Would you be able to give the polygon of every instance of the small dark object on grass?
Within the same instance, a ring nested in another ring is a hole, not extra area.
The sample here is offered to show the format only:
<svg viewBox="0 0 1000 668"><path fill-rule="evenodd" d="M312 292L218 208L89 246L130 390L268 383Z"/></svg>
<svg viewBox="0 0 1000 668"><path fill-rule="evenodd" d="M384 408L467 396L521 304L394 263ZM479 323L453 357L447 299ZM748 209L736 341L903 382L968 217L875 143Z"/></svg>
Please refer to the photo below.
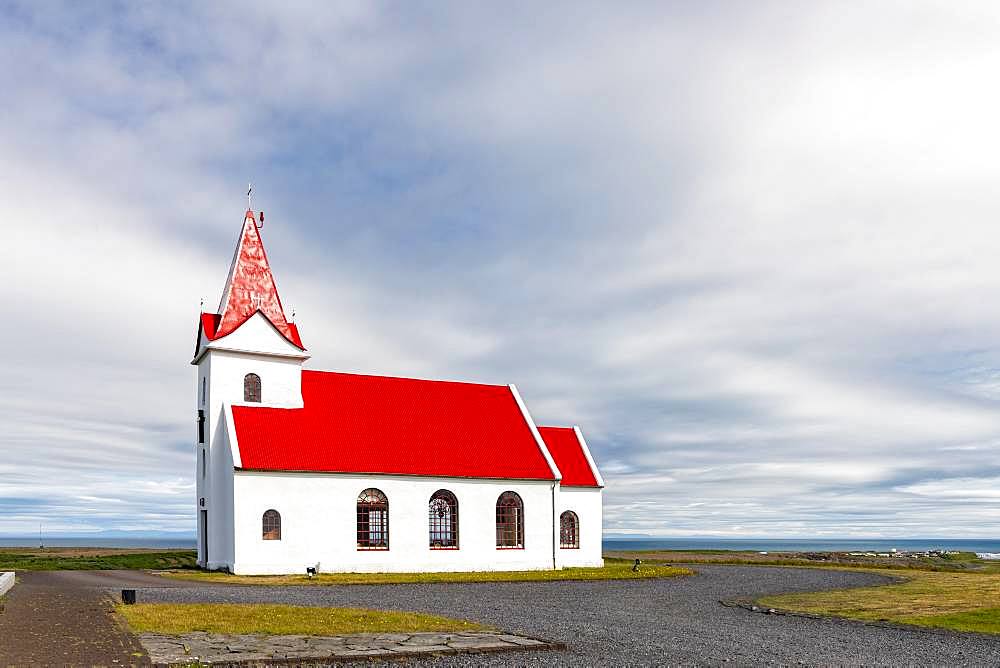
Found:
<svg viewBox="0 0 1000 668"><path fill-rule="evenodd" d="M317 575L319 570L319 562L314 566L306 566L306 572L308 577L311 578Z"/></svg>
<svg viewBox="0 0 1000 668"><path fill-rule="evenodd" d="M636 558L633 566L631 570L634 572L638 572L641 563L641 559Z"/></svg>
<svg viewBox="0 0 1000 668"><path fill-rule="evenodd" d="M132 605L136 603L136 590L132 589L122 589L121 594L122 602L126 605Z"/></svg>

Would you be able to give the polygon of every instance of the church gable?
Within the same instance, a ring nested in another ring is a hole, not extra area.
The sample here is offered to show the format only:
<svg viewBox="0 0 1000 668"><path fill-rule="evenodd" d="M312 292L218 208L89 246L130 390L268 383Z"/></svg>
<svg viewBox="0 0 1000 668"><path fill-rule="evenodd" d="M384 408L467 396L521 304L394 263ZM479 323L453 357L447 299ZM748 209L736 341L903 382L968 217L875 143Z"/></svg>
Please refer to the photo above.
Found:
<svg viewBox="0 0 1000 668"><path fill-rule="evenodd" d="M260 311L254 311L230 334L223 336L212 336L212 325L218 322L219 318L218 314L202 314L198 347L196 353L196 359L205 350L209 348L292 357L303 359L309 356L303 349L290 340ZM297 337L297 330L293 324L288 324Z"/></svg>

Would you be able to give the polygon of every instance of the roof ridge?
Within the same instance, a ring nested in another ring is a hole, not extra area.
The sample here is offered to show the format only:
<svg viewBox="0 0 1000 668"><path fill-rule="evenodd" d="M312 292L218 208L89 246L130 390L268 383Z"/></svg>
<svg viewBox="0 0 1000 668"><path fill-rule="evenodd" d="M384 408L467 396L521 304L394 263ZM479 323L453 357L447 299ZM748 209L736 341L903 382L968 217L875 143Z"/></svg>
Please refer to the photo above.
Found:
<svg viewBox="0 0 1000 668"><path fill-rule="evenodd" d="M436 383L454 384L461 385L469 385L494 388L508 389L509 384L489 383L485 383L470 381L423 378L408 376L388 375L317 369L303 369L303 373L316 374L325 374L364 377L384 379Z"/></svg>

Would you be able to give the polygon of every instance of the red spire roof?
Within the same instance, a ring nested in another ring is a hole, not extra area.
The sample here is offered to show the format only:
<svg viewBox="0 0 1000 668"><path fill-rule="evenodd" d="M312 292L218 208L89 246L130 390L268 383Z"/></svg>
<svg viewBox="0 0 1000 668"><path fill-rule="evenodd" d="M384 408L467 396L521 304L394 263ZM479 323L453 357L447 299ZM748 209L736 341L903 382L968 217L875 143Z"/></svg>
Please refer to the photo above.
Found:
<svg viewBox="0 0 1000 668"><path fill-rule="evenodd" d="M285 338L298 347L304 349L296 327L286 319L252 210L247 209L240 238L222 296L217 314L202 314L202 329L210 341L230 334L259 310Z"/></svg>

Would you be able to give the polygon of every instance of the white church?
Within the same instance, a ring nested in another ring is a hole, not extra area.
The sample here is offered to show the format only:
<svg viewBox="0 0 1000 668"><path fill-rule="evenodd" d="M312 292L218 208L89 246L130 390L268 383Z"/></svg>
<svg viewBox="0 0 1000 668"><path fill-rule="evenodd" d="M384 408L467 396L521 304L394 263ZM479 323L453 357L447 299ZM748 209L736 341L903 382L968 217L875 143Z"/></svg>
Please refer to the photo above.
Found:
<svg viewBox="0 0 1000 668"><path fill-rule="evenodd" d="M263 246L256 214L248 209L217 313L200 313L193 365L197 366L197 514L199 566L242 574L305 573L308 567L323 572L391 572L532 570L602 565L602 478L579 428L536 426L515 386L363 375L303 369L308 354L296 325L286 318Z"/></svg>

